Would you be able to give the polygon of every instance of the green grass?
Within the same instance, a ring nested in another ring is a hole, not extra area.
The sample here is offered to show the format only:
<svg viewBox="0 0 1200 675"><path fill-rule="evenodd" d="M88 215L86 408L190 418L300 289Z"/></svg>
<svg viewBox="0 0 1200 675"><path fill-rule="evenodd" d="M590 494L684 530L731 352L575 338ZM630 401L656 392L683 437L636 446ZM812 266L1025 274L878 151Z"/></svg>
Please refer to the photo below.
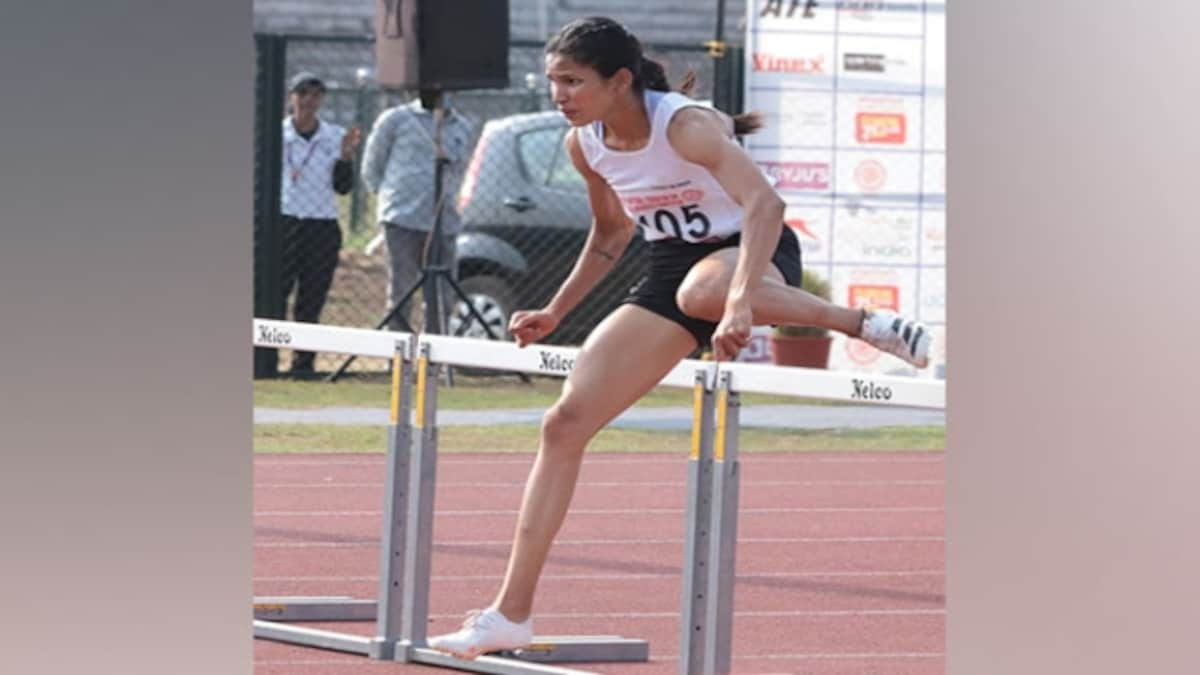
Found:
<svg viewBox="0 0 1200 675"><path fill-rule="evenodd" d="M882 451L909 450L942 451L945 445L945 428L940 426L908 426L858 430L783 430L750 428L742 429L739 436L739 447L742 452L778 452L855 450ZM325 425L313 424L256 424L254 428L254 448L257 453L317 453L326 452L383 453L387 445L387 428L375 426ZM530 425L497 425L493 426L443 426L438 431L438 452L531 452L536 451L539 429ZM590 446L590 452L677 452L684 456L690 446L690 431L656 431L629 429L606 429L599 434Z"/></svg>
<svg viewBox="0 0 1200 675"><path fill-rule="evenodd" d="M369 377L347 377L332 383L320 381L256 380L254 384L254 403L255 407L294 409L312 409L330 407L358 407L387 408L390 400L390 380L383 376ZM546 408L555 401L562 387L562 378L533 377L528 385L513 376L468 377L456 374L454 387L440 386L438 392L438 408L476 410L506 408ZM647 407L692 406L692 391L675 387L658 387L641 400L637 405ZM769 404L834 404L830 402L805 400L793 397L748 394L742 396L742 405Z"/></svg>

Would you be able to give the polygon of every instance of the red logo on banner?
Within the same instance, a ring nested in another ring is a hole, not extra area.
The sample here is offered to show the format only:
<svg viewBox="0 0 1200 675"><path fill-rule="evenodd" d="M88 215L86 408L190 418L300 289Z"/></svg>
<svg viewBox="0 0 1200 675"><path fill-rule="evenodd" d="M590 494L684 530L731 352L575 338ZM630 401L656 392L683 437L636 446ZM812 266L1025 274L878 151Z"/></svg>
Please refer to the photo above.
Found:
<svg viewBox="0 0 1200 675"><path fill-rule="evenodd" d="M821 74L825 72L823 55L818 55L814 57L785 57L755 52L753 56L753 67L755 71L792 73L799 74Z"/></svg>
<svg viewBox="0 0 1200 675"><path fill-rule="evenodd" d="M684 201L695 203L701 201L704 196L704 191L697 189L686 189L681 192L681 195Z"/></svg>
<svg viewBox="0 0 1200 675"><path fill-rule="evenodd" d="M886 184L887 176L886 170L882 164L875 160L864 160L858 164L854 172L855 181L864 192L877 192Z"/></svg>
<svg viewBox="0 0 1200 675"><path fill-rule="evenodd" d="M895 311L899 311L899 288L893 285L857 284L851 284L848 288L848 299L847 306L855 309L864 308L874 308L887 309ZM864 341L852 338L846 340L845 345L847 356L856 363L864 366L876 362L882 353Z"/></svg>
<svg viewBox="0 0 1200 675"><path fill-rule="evenodd" d="M896 113L884 113L862 112L856 114L856 140L861 143L894 144L903 144L906 140L906 118L904 114Z"/></svg>
<svg viewBox="0 0 1200 675"><path fill-rule="evenodd" d="M803 219L795 219L785 220L786 224L799 232L805 236L814 240L819 240L819 237L808 228L807 222Z"/></svg>
<svg viewBox="0 0 1200 675"><path fill-rule="evenodd" d="M776 181L776 187L780 189L811 189L824 190L829 188L830 182L829 175L830 164L823 162L780 162L768 161L759 163L768 175Z"/></svg>

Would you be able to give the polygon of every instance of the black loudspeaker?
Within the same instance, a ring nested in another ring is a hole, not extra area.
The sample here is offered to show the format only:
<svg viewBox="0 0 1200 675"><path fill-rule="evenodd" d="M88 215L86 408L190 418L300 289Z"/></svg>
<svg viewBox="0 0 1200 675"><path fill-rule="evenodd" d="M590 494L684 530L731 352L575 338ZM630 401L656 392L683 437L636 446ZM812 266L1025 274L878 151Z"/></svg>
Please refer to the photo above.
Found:
<svg viewBox="0 0 1200 675"><path fill-rule="evenodd" d="M509 0L378 0L375 25L377 81L385 87L451 90L505 88L509 87Z"/></svg>

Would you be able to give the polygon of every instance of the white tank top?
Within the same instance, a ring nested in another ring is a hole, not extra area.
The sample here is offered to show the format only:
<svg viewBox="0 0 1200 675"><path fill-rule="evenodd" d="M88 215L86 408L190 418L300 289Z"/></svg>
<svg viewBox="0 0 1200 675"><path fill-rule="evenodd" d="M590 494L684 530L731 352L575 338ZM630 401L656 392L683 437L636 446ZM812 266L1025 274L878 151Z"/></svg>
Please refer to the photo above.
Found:
<svg viewBox="0 0 1200 675"><path fill-rule="evenodd" d="M650 138L643 148L631 151L619 151L605 147L603 125L597 122L580 129L578 137L583 154L590 167L605 179L619 198L627 215L638 225L647 241L678 239L692 243L719 241L740 231L744 211L704 167L682 159L670 145L667 134L669 123L678 110L690 106L705 107L681 94L646 90L645 95L646 108L650 121Z"/></svg>

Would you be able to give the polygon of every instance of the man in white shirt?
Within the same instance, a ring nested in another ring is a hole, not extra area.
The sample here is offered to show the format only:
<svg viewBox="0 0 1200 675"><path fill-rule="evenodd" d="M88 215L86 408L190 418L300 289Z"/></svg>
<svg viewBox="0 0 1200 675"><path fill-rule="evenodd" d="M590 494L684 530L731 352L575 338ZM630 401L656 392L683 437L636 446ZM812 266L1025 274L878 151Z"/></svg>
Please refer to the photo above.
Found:
<svg viewBox="0 0 1200 675"><path fill-rule="evenodd" d="M295 287L294 321L317 323L332 282L342 241L336 194L347 194L354 186L353 154L361 139L359 128L347 129L319 118L318 113L326 92L324 82L313 73L301 72L289 81L289 106L292 112L283 122L283 151L281 205L283 250L282 271L284 306ZM313 376L315 352L293 352L290 374L295 377Z"/></svg>

